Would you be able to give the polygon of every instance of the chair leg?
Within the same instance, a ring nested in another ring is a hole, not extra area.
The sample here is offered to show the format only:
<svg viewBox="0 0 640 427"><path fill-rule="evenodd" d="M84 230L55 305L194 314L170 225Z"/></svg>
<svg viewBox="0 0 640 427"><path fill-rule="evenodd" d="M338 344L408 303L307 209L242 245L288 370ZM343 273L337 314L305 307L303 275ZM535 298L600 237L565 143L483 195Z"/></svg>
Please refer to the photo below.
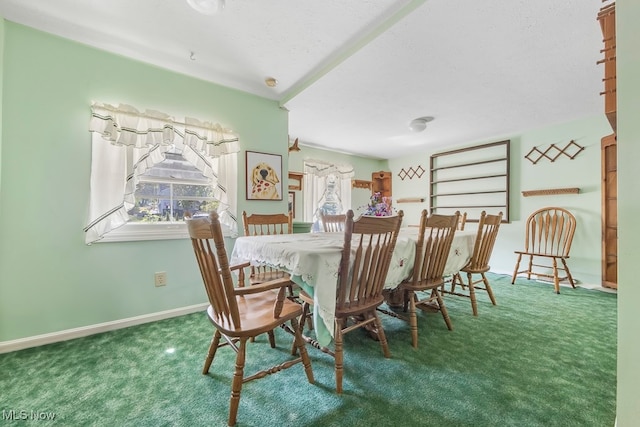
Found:
<svg viewBox="0 0 640 427"><path fill-rule="evenodd" d="M235 426L236 421L240 398L241 391L243 383L243 374L245 362L246 342L248 338L241 338L239 347L236 358L236 364L232 382L232 387L230 403L228 426Z"/></svg>
<svg viewBox="0 0 640 427"><path fill-rule="evenodd" d="M468 282L469 290L469 294L471 302L473 314L474 316L478 316L477 300L476 297L475 291L475 287L472 280L472 273L467 273Z"/></svg>
<svg viewBox="0 0 640 427"><path fill-rule="evenodd" d="M292 318L290 322L293 330L295 334L294 337L294 344L300 354L306 375L309 383L313 384L315 382L310 359L303 339L301 333L302 328L300 327L296 318Z"/></svg>
<svg viewBox="0 0 640 427"><path fill-rule="evenodd" d="M272 330L270 331L268 331L268 337L271 348L275 348L276 347L274 331Z"/></svg>
<svg viewBox="0 0 640 427"><path fill-rule="evenodd" d="M531 280L531 276L533 267L533 255L529 255L529 261L527 275L527 279L530 280Z"/></svg>
<svg viewBox="0 0 640 427"><path fill-rule="evenodd" d="M558 274L557 261L555 257L553 257L552 260L552 267L553 273L554 287L556 294L560 294L560 283Z"/></svg>
<svg viewBox="0 0 640 427"><path fill-rule="evenodd" d="M439 307L439 309L448 328L448 330L453 330L453 327L446 307L444 303L444 301L440 293L437 289L433 289L432 292L432 297L435 296Z"/></svg>
<svg viewBox="0 0 640 427"><path fill-rule="evenodd" d="M219 345L220 339L222 334L216 329L209 348L207 356L205 360L205 364L202 372L204 376L208 373L216 352Z"/></svg>
<svg viewBox="0 0 640 427"><path fill-rule="evenodd" d="M412 346L417 349L418 346L418 334L417 321L416 308L415 295L413 291L410 291L408 296L409 310L409 319L410 327L412 338Z"/></svg>
<svg viewBox="0 0 640 427"><path fill-rule="evenodd" d="M309 304L303 301L302 306L302 314L299 322L295 321L298 325L297 332L299 332L301 337L302 337L304 331L305 319L310 316L309 309ZM291 350L291 355L295 356L298 351L297 343L294 339Z"/></svg>
<svg viewBox="0 0 640 427"><path fill-rule="evenodd" d="M518 254L516 263L514 271L512 278L511 284L514 284L516 279L517 274L522 256L522 254Z"/></svg>
<svg viewBox="0 0 640 427"><path fill-rule="evenodd" d="M457 282L459 278L459 273L454 273L452 276L450 291L452 294L455 290L455 289Z"/></svg>
<svg viewBox="0 0 640 427"><path fill-rule="evenodd" d="M383 353L385 358L390 358L391 356L388 344L385 333L383 328L382 323L376 311L374 311L373 314L375 320L374 321L376 328L378 339L381 345Z"/></svg>
<svg viewBox="0 0 640 427"><path fill-rule="evenodd" d="M336 387L336 393L341 394L343 390L342 383L343 385L343 339L342 332L344 319L336 319L335 322L335 357L335 365Z"/></svg>
<svg viewBox="0 0 640 427"><path fill-rule="evenodd" d="M496 300L489 282L484 273L481 273L482 279L486 290L493 305L497 305Z"/></svg>
<svg viewBox="0 0 640 427"><path fill-rule="evenodd" d="M575 283L573 279L567 264L564 258L561 258L562 263L565 271L566 271L567 277L570 282L571 286L575 289Z"/></svg>

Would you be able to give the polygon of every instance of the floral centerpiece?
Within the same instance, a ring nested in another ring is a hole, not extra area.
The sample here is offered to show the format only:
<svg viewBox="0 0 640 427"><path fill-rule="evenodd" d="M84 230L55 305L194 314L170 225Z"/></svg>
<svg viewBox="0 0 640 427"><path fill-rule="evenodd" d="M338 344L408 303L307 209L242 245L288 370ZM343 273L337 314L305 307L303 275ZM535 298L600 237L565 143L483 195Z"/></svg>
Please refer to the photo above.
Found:
<svg viewBox="0 0 640 427"><path fill-rule="evenodd" d="M383 197L380 192L375 192L371 197L368 205L364 206L365 209L362 215L375 216L389 216L393 215L393 209L391 206L391 197Z"/></svg>

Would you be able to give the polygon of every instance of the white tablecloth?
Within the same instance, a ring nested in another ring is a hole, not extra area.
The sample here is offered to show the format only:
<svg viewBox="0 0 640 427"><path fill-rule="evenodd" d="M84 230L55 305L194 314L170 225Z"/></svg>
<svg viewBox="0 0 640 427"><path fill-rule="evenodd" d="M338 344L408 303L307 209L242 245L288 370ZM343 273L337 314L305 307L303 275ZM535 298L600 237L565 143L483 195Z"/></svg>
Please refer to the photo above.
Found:
<svg viewBox="0 0 640 427"><path fill-rule="evenodd" d="M269 265L287 271L292 275L292 279L310 295L314 296L314 323L316 327L316 337L319 343L326 346L331 342L333 334L337 279L344 240L343 233L302 233L292 234L261 236L244 236L236 239L230 262L232 265L249 261L254 265ZM418 229L414 227L401 228L385 283L385 288L392 289L396 287L411 274L414 262ZM457 272L470 260L476 233L472 231L456 231L445 269L445 274L452 274Z"/></svg>

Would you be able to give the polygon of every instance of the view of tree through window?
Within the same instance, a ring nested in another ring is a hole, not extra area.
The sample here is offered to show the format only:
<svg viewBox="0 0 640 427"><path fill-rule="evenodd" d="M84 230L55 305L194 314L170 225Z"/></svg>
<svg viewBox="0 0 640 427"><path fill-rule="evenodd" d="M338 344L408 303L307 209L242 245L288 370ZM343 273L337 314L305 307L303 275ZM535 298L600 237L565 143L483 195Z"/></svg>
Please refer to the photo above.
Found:
<svg viewBox="0 0 640 427"><path fill-rule="evenodd" d="M131 222L174 222L183 220L185 212L189 212L194 216L205 215L217 209L218 202L213 195L213 188L209 179L190 163L176 150L166 153L166 159L148 170L140 176L135 195L135 206L128 212Z"/></svg>

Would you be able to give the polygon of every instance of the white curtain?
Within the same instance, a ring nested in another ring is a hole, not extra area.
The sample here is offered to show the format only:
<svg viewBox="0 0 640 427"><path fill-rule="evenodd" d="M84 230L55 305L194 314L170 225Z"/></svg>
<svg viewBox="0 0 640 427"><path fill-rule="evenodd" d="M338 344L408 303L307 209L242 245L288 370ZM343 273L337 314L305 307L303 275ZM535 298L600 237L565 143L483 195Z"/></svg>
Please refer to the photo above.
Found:
<svg viewBox="0 0 640 427"><path fill-rule="evenodd" d="M225 227L232 233L237 233L237 153L239 149L238 137L219 125L188 118L182 123L175 122L171 117L163 113L148 110L142 113L133 107L121 104L117 108L107 104L93 103L89 129L92 136L92 154L89 209L85 240L87 244L100 240L104 235L128 222L128 212L135 204L134 195L139 178L146 170L166 159L164 153L173 147L181 147L183 156L206 176L211 178L215 188L214 195L220 202L219 214Z"/></svg>
<svg viewBox="0 0 640 427"><path fill-rule="evenodd" d="M340 165L318 160L313 160L309 159L304 161L304 175L303 184L304 194L304 222L314 222L319 208L323 205L326 200L327 186L327 177L331 175L337 177L339 183L338 187L338 197L340 198L341 208L343 213L351 208L351 179L354 175L354 171L352 165Z"/></svg>

